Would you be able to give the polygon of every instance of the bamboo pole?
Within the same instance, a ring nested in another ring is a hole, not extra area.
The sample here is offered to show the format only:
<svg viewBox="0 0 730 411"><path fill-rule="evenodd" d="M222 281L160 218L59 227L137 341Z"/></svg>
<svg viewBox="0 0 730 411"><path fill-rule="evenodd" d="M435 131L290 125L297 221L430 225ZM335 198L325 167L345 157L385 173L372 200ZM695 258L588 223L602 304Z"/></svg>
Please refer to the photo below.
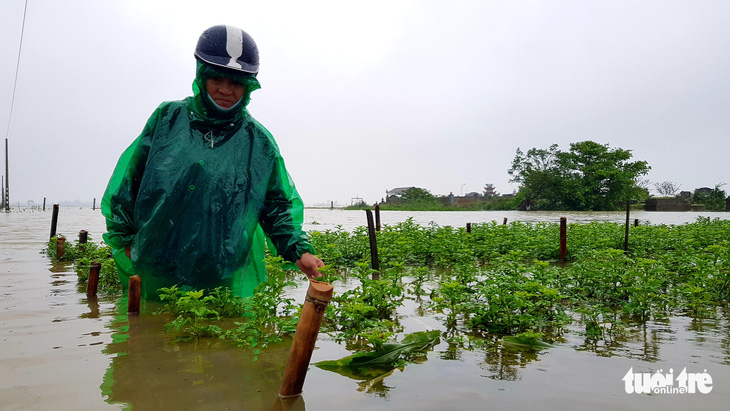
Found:
<svg viewBox="0 0 730 411"><path fill-rule="evenodd" d="M375 207L375 230L380 232L381 228L380 209L380 208L379 204L376 204Z"/></svg>
<svg viewBox="0 0 730 411"><path fill-rule="evenodd" d="M129 278L128 301L128 314L140 314L141 294L141 279L138 275L134 275Z"/></svg>
<svg viewBox="0 0 730 411"><path fill-rule="evenodd" d="M564 261L567 253L567 217L560 217L560 254L559 259Z"/></svg>
<svg viewBox="0 0 730 411"><path fill-rule="evenodd" d="M51 226L50 237L48 238L52 238L56 236L57 223L58 219L59 209L59 205L54 203L53 208Z"/></svg>
<svg viewBox="0 0 730 411"><path fill-rule="evenodd" d="M333 295L333 286L327 283L310 279L310 283L291 347L279 395L283 398L293 397L301 395L304 382L323 316L326 308Z"/></svg>
<svg viewBox="0 0 730 411"><path fill-rule="evenodd" d="M628 252L629 246L629 232L630 210L630 200L627 200L626 205L626 213L625 234L625 241L624 248L625 252Z"/></svg>
<svg viewBox="0 0 730 411"><path fill-rule="evenodd" d="M66 239L62 237L58 237L56 245L57 245L56 250L56 259L59 260L62 258L65 253L65 245Z"/></svg>
<svg viewBox="0 0 730 411"><path fill-rule="evenodd" d="M371 257L371 266L374 271L372 275L372 280L379 280L379 273L380 269L379 264L379 259L377 245L377 241L373 219L373 215L371 210L367 209L366 213L368 225L368 231L370 247Z"/></svg>
<svg viewBox="0 0 730 411"><path fill-rule="evenodd" d="M92 294L96 294L98 289L98 284L100 272L101 264L97 262L92 262L91 264L88 282L87 283L87 295Z"/></svg>

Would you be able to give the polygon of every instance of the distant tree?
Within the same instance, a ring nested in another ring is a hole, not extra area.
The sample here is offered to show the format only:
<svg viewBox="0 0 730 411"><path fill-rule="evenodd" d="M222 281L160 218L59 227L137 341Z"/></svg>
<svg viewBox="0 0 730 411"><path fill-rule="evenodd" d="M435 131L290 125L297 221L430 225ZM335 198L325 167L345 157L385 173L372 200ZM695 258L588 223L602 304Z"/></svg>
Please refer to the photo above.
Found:
<svg viewBox="0 0 730 411"><path fill-rule="evenodd" d="M435 200L435 196L431 194L428 190L421 188L415 187L411 187L403 192L400 197L405 202L422 202L426 201L429 202Z"/></svg>
<svg viewBox="0 0 730 411"><path fill-rule="evenodd" d="M555 143L547 149L531 148L526 154L518 148L510 169L511 181L521 183L520 198L532 205L532 209L573 210L613 210L622 208L627 200L639 199L646 197L646 189L638 184L641 176L647 174L650 169L646 161L631 161L631 150L617 149L591 141L571 143L569 152L559 151Z"/></svg>
<svg viewBox="0 0 730 411"><path fill-rule="evenodd" d="M682 185L675 182L667 181L659 183L654 183L654 187L658 193L658 194L666 196L674 196L678 192Z"/></svg>
<svg viewBox="0 0 730 411"><path fill-rule="evenodd" d="M726 209L726 198L727 196L725 191L720 188L727 183L718 183L710 193L704 193L696 190L693 196L693 203L698 204L704 204L707 210L716 211L721 211Z"/></svg>

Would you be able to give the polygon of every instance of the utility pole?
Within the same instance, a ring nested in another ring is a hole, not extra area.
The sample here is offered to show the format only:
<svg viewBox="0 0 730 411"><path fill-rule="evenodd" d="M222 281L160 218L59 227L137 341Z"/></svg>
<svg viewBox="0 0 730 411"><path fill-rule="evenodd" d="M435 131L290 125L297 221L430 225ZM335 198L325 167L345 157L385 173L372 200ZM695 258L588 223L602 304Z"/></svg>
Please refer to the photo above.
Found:
<svg viewBox="0 0 730 411"><path fill-rule="evenodd" d="M6 137L5 142L5 162L6 166L5 181L5 186L2 194L3 196L3 200L5 212L10 212L9 197L9 178L8 173L9 173L8 150L8 140Z"/></svg>

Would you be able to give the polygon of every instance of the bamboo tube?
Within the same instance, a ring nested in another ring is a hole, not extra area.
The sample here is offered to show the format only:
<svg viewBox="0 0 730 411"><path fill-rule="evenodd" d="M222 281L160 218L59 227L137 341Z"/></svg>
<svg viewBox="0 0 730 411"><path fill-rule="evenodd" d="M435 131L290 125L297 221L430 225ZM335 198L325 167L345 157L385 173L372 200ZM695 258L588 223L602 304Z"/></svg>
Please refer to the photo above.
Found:
<svg viewBox="0 0 730 411"><path fill-rule="evenodd" d="M380 272L379 260L377 244L376 232L373 220L373 214L370 209L365 209L366 213L368 226L368 232L370 248L371 256L371 266L374 271L372 275L372 280L379 280L379 270Z"/></svg>
<svg viewBox="0 0 730 411"><path fill-rule="evenodd" d="M91 264L88 282L87 285L87 294L96 294L98 289L98 284L101 264L97 262L92 262Z"/></svg>
<svg viewBox="0 0 730 411"><path fill-rule="evenodd" d="M560 217L560 254L559 259L564 260L567 253L567 217Z"/></svg>
<svg viewBox="0 0 730 411"><path fill-rule="evenodd" d="M380 209L380 208L379 204L376 204L375 207L375 230L380 232L381 228Z"/></svg>
<svg viewBox="0 0 730 411"><path fill-rule="evenodd" d="M624 248L625 252L628 252L629 246L629 232L630 210L630 202L631 201L627 200L626 205L626 213L625 234L625 241Z"/></svg>
<svg viewBox="0 0 730 411"><path fill-rule="evenodd" d="M49 238L52 238L56 236L57 223L59 210L59 205L57 204L53 204L52 218L50 236Z"/></svg>
<svg viewBox="0 0 730 411"><path fill-rule="evenodd" d="M62 237L58 237L57 240L56 259L59 260L62 258L65 253L65 245L66 239Z"/></svg>
<svg viewBox="0 0 730 411"><path fill-rule="evenodd" d="M279 395L281 398L293 397L301 395L306 374L325 310L333 294L333 286L327 283L310 279L310 283L292 344Z"/></svg>
<svg viewBox="0 0 730 411"><path fill-rule="evenodd" d="M139 314L140 310L141 296L141 279L138 275L134 275L129 278L128 301L128 314Z"/></svg>

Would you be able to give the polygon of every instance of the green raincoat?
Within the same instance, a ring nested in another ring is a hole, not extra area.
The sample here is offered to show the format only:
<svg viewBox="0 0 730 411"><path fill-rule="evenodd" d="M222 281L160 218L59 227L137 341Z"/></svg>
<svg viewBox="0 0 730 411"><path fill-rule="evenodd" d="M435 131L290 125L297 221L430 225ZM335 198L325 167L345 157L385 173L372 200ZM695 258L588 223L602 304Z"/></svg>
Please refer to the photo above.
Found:
<svg viewBox="0 0 730 411"><path fill-rule="evenodd" d="M148 120L142 133L120 157L102 200L102 212L108 221L104 241L112 247L122 285L126 287L130 276L138 274L142 281L142 297L155 300L158 288L179 285L180 289L230 287L236 295L251 296L254 287L266 279L264 260L266 234L274 251L289 261L295 261L304 253L314 251L301 227L303 218L303 204L286 169L277 145L271 134L246 111L250 92L260 87L255 76L237 77L198 62L198 74L193 85L194 95L183 100L162 103ZM205 79L211 75L229 76L248 86L239 108L223 115L206 102ZM131 262L124 252L125 246L131 246Z"/></svg>

